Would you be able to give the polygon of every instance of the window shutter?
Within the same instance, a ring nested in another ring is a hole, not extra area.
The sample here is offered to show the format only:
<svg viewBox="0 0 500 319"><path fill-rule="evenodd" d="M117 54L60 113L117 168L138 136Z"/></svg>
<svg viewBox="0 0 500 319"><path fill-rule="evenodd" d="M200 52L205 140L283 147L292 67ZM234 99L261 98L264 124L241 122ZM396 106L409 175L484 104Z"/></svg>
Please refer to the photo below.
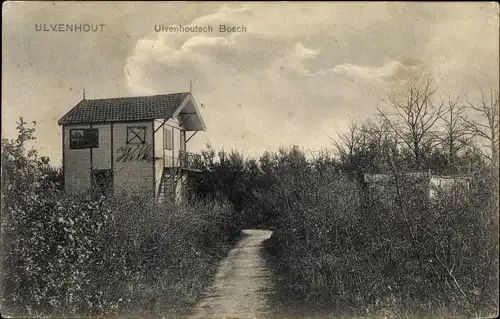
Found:
<svg viewBox="0 0 500 319"><path fill-rule="evenodd" d="M165 149L170 150L172 150L172 130L170 129L165 129Z"/></svg>
<svg viewBox="0 0 500 319"><path fill-rule="evenodd" d="M86 143L88 148L98 148L98 130L96 129L88 129L85 131Z"/></svg>
<svg viewBox="0 0 500 319"><path fill-rule="evenodd" d="M180 142L179 147L180 151L186 151L186 146L185 141L186 135L184 130L181 130L179 136L180 134Z"/></svg>

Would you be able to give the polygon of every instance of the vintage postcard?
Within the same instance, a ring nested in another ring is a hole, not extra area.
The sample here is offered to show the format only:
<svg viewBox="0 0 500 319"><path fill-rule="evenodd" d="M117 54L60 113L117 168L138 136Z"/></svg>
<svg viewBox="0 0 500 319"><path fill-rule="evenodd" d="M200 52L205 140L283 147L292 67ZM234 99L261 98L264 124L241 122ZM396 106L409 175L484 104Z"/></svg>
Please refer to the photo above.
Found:
<svg viewBox="0 0 500 319"><path fill-rule="evenodd" d="M497 318L499 310L499 4L495 2L462 3L382 2L187 2L6 1L2 7L1 277L0 282L0 311L2 318L477 318Z"/></svg>

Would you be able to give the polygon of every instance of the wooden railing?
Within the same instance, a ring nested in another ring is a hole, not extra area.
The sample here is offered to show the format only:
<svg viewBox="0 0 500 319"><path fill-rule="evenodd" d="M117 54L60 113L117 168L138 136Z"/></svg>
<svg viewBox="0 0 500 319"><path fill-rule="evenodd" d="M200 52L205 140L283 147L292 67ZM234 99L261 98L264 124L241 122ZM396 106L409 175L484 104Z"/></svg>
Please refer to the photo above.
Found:
<svg viewBox="0 0 500 319"><path fill-rule="evenodd" d="M197 170L201 171L202 169L202 159L200 154L192 153L183 151L179 151L179 164L181 169Z"/></svg>

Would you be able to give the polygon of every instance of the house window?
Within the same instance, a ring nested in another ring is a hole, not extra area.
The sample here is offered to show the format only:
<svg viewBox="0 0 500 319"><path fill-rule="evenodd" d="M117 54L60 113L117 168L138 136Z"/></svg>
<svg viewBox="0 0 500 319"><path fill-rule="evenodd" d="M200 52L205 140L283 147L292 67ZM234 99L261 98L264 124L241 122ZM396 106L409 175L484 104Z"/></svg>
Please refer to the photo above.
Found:
<svg viewBox="0 0 500 319"><path fill-rule="evenodd" d="M170 150L172 150L172 130L167 128L165 130L165 149Z"/></svg>
<svg viewBox="0 0 500 319"><path fill-rule="evenodd" d="M127 127L127 144L144 144L146 141L146 127L142 126L144 127Z"/></svg>
<svg viewBox="0 0 500 319"><path fill-rule="evenodd" d="M77 149L94 148L98 148L98 129L71 129L70 132L70 149Z"/></svg>
<svg viewBox="0 0 500 319"><path fill-rule="evenodd" d="M86 148L84 129L72 129L74 130L70 130L70 149L82 149Z"/></svg>

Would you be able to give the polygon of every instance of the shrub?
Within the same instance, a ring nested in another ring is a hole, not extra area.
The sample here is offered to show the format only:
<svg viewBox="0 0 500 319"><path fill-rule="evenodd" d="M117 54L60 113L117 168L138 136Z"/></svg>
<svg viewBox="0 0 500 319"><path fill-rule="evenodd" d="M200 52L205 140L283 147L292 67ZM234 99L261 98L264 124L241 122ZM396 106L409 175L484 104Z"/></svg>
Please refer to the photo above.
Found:
<svg viewBox="0 0 500 319"><path fill-rule="evenodd" d="M399 175L397 187L389 187L377 198L362 200L364 192L356 177L336 170L335 165L314 169L320 165L310 161L294 166L289 163L298 163L302 156L289 152L274 171L275 183L271 190L259 195L280 216L276 231L269 243L279 262L275 264L282 270L276 275L287 276L299 298L312 300L331 311L333 315L350 316L376 313L389 310L393 316L434 316L438 314L468 317L494 313L498 308L498 217L490 202L480 199L484 189L474 187L470 198L457 199L452 193L444 193L431 202L414 180Z"/></svg>
<svg viewBox="0 0 500 319"><path fill-rule="evenodd" d="M229 205L222 202L207 202L195 201L183 206L158 204L150 199L121 194L111 197L67 194L59 189L58 170L47 170L48 159L39 157L35 150L27 150L27 144L35 139L33 129L27 128L21 119L18 127L19 135L15 141L2 140L2 308L10 316L84 316L134 314L141 316L153 316L178 311L198 297L214 275L218 263L228 250L237 227L232 210Z"/></svg>

